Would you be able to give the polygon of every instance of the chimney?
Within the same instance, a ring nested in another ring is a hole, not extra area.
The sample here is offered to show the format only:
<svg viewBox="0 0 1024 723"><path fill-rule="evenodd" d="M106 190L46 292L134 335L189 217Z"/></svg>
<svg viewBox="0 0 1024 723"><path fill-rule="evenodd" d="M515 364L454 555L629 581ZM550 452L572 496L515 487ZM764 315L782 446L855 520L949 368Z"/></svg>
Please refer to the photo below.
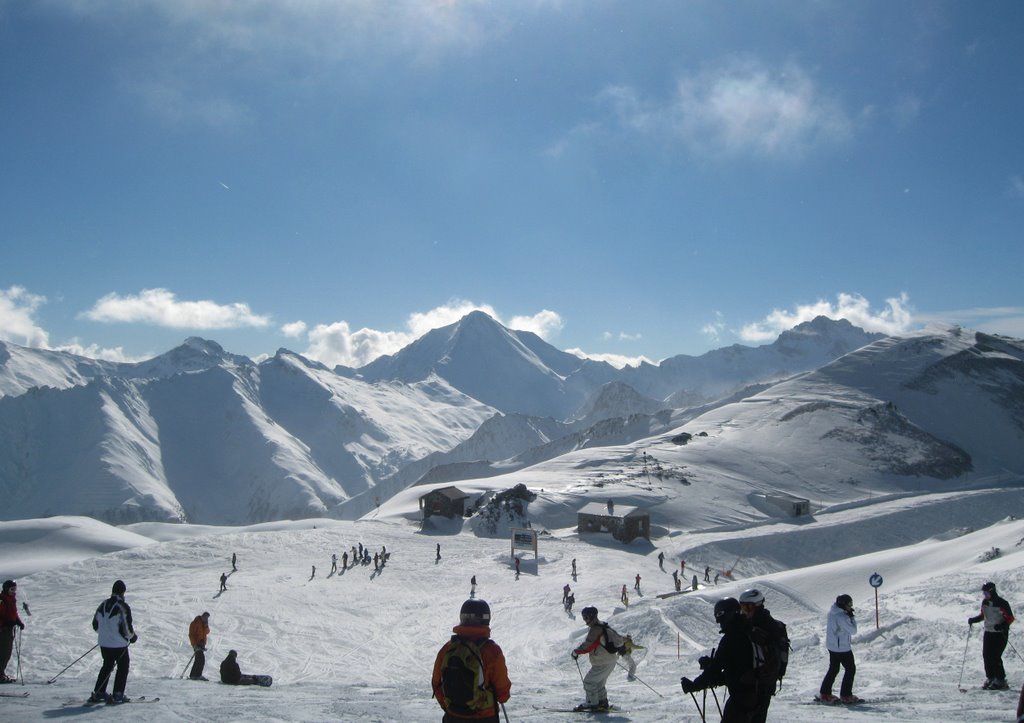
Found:
<svg viewBox="0 0 1024 723"><path fill-rule="evenodd" d="M607 507L609 516L610 515L614 515L614 501L610 498L607 502Z"/></svg>

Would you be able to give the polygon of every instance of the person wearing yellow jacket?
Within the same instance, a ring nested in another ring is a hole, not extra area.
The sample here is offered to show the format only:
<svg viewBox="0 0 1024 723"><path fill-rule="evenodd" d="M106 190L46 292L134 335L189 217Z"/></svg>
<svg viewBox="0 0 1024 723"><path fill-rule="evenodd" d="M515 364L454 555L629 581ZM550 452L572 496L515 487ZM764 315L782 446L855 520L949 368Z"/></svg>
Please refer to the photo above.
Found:
<svg viewBox="0 0 1024 723"><path fill-rule="evenodd" d="M189 677L193 680L208 680L203 674L205 663L205 654L209 629L210 612L204 612L193 620L189 627L188 636L194 652L194 662Z"/></svg>

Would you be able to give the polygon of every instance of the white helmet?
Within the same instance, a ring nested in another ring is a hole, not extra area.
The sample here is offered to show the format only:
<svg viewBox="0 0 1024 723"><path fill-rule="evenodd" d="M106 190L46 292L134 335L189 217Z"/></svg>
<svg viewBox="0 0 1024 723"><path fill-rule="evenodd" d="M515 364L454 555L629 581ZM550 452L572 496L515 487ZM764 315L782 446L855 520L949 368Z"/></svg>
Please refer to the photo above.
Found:
<svg viewBox="0 0 1024 723"><path fill-rule="evenodd" d="M765 597L761 591L755 588L744 591L740 596L738 601L742 604L749 604L760 605L764 603Z"/></svg>

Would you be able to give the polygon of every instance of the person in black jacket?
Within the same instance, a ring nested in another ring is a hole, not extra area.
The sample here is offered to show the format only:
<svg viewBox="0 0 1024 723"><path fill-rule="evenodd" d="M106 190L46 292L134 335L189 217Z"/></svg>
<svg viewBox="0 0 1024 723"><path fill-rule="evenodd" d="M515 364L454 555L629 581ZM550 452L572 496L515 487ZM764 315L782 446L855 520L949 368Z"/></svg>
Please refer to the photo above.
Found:
<svg viewBox="0 0 1024 723"><path fill-rule="evenodd" d="M220 665L221 682L225 684L238 685L252 685L256 682L253 676L240 673L240 668L236 659L238 653L234 650L230 650L227 656Z"/></svg>
<svg viewBox="0 0 1024 723"><path fill-rule="evenodd" d="M722 712L721 723L749 723L757 702L756 696L757 686L753 666L753 651L750 635L750 623L742 614L739 602L733 598L724 598L715 603L714 614L723 634L716 651L710 656L704 656L698 661L703 672L694 680L680 678L683 691L690 694L711 687L726 685L730 694Z"/></svg>
<svg viewBox="0 0 1024 723"><path fill-rule="evenodd" d="M983 657L986 679L982 686L984 689L1003 690L1008 689L1002 658L1002 654L1007 646L1009 626L1015 620L1008 602L998 595L995 584L991 581L985 583L982 588L984 596L979 614L968 619L969 626L979 622L984 622L983 649Z"/></svg>
<svg viewBox="0 0 1024 723"><path fill-rule="evenodd" d="M775 695L777 682L785 672L782 668L782 647L788 648L788 639L783 640L783 630L764 605L765 597L761 590L753 588L744 591L740 596L739 600L742 612L746 616L755 632L760 632L759 640L764 642L766 652L765 661L758 676L757 703L750 723L765 723L772 697Z"/></svg>

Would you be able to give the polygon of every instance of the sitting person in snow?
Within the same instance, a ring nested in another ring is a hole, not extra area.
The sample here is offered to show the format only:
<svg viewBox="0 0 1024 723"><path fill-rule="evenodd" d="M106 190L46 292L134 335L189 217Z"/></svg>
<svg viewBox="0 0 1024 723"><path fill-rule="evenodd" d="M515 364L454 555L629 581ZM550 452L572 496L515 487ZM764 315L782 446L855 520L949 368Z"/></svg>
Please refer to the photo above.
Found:
<svg viewBox="0 0 1024 723"><path fill-rule="evenodd" d="M271 677L266 675L258 675L242 674L236 659L238 653L234 650L230 650L227 656L221 663L220 668L221 682L225 684L236 685L260 685L266 687L271 685Z"/></svg>

